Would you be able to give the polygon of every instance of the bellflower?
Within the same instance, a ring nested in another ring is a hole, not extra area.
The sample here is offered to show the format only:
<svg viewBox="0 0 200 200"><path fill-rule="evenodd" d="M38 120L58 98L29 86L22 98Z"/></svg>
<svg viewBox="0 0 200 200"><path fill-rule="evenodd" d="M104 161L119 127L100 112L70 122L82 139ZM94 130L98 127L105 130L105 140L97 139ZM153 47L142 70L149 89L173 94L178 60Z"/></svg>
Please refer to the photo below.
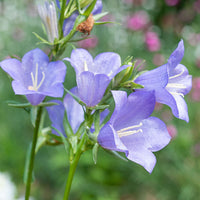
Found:
<svg viewBox="0 0 200 200"><path fill-rule="evenodd" d="M180 64L184 54L184 45L182 39L178 45L178 46L169 58L167 63L155 69L148 72L143 73L143 74L136 78L134 82L140 84L144 86L143 90L151 91L153 90L155 91L156 101L167 105L170 107L174 116L183 120L187 122L189 121L187 105L184 100L184 96L191 90L192 84L192 76L188 72L187 68L184 65Z"/></svg>
<svg viewBox="0 0 200 200"><path fill-rule="evenodd" d="M84 114L82 106L75 101L71 95L67 94L66 95L64 98L63 102L56 100L52 101L58 103L58 105L50 106L52 107L47 107L47 112L48 110L49 117L52 123L52 127L58 129L64 136L65 134L63 123L65 111L66 111L68 120L74 133L76 133L80 125L84 120ZM76 95L77 95L77 87L71 89L71 92ZM57 135L60 135L54 130L52 130L53 133Z"/></svg>
<svg viewBox="0 0 200 200"><path fill-rule="evenodd" d="M13 79L12 86L15 93L21 95L26 95L27 98L32 105L37 105L43 101L46 96L58 97L62 97L64 91L62 83L64 82L65 75L66 71L66 66L62 61L50 62L48 57L42 50L38 49L34 49L25 54L21 62L16 59L7 59L0 62L0 65L4 71L8 73Z"/></svg>
<svg viewBox="0 0 200 200"><path fill-rule="evenodd" d="M46 1L42 4L40 3L39 2L37 6L39 15L42 20L46 30L48 38L51 43L53 43L55 38L58 38L58 26L57 21L56 8L54 2L52 1L50 2Z"/></svg>
<svg viewBox="0 0 200 200"><path fill-rule="evenodd" d="M63 32L64 36L68 35L71 31L74 25L76 19L79 14L78 11L75 11L70 17L64 20L63 28ZM97 1L93 10L91 14L96 15L96 14L100 14L102 11L102 0L97 0ZM59 3L57 2L58 7L60 7Z"/></svg>
<svg viewBox="0 0 200 200"><path fill-rule="evenodd" d="M78 89L78 95L80 98L87 106L92 107L98 104L101 100L108 85L113 77L118 73L124 69L128 67L128 65L125 65L121 67L121 59L119 55L115 53L111 52L108 52L102 53L98 55L93 59L91 55L87 50L81 49L75 49L77 50L73 50L71 54L71 58L67 58L63 59L69 61L74 68L76 72L76 78Z"/></svg>
<svg viewBox="0 0 200 200"><path fill-rule="evenodd" d="M154 109L155 103L155 99L154 92L141 91L137 91L131 94L127 97L126 92L122 91L112 91L115 103L115 109L110 119L100 131L97 139L99 144L104 148L111 150L125 152L128 159L137 163L144 167L150 174L154 167L156 162L156 158L152 152L158 151L165 147L169 142L171 138L167 130L166 125L162 121L155 117L150 117Z"/></svg>

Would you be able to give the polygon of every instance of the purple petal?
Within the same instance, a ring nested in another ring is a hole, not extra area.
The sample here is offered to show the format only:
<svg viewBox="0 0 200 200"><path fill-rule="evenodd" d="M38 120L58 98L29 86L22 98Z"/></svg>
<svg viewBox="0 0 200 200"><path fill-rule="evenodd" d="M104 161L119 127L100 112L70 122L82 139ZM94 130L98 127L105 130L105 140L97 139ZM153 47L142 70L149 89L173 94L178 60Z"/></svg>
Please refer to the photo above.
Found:
<svg viewBox="0 0 200 200"><path fill-rule="evenodd" d="M27 94L26 97L31 104L34 105L38 105L39 104L44 100L45 96L46 95L38 94Z"/></svg>
<svg viewBox="0 0 200 200"><path fill-rule="evenodd" d="M182 96L178 95L176 95L174 94L173 96L175 100L178 112L179 113L174 113L173 111L174 116L178 118L187 121L185 122L189 122L188 110L187 105L185 101Z"/></svg>
<svg viewBox="0 0 200 200"><path fill-rule="evenodd" d="M93 59L89 52L87 50L83 49L79 49L81 48L73 50L71 54L71 58L70 59L68 58L64 58L64 60L66 60L70 62L72 66L75 70L77 75L84 71L88 71L93 64Z"/></svg>
<svg viewBox="0 0 200 200"><path fill-rule="evenodd" d="M21 65L20 61L19 61L16 59L7 59L5 60L1 62L0 61L0 65L5 72L7 73L14 79L20 80L21 78L20 79L22 72Z"/></svg>
<svg viewBox="0 0 200 200"><path fill-rule="evenodd" d="M179 93L184 95L188 93L189 93L190 89L191 91L192 85L192 76L190 75L188 75L188 71L186 67L184 65L180 64L179 63L176 67L171 70L169 70L169 81L166 87L166 89L170 92L174 92Z"/></svg>
<svg viewBox="0 0 200 200"><path fill-rule="evenodd" d="M84 120L84 114L82 106L76 102L70 94L67 94L64 99L63 101L65 108L67 112L67 114L68 120L71 126L74 133L76 133L80 125ZM78 91L76 86L75 88L74 88L70 90L73 94L77 96L78 95Z"/></svg>
<svg viewBox="0 0 200 200"><path fill-rule="evenodd" d="M88 71L84 71L86 72L82 72L77 78L77 83L79 95L80 99L88 106L91 107L97 105L101 100L108 85L110 81L108 77L107 76L103 74L99 74L95 75L92 73Z"/></svg>
<svg viewBox="0 0 200 200"><path fill-rule="evenodd" d="M105 52L100 54L95 57L94 62L93 68L90 70L95 73L107 74L107 77L108 75L111 80L116 74L121 65L121 59L119 55L115 53L109 52Z"/></svg>
<svg viewBox="0 0 200 200"><path fill-rule="evenodd" d="M63 32L64 36L66 36L70 33L73 28L75 21L78 15L79 15L78 12L74 12L70 17L64 20L63 27Z"/></svg>
<svg viewBox="0 0 200 200"><path fill-rule="evenodd" d="M163 88L167 85L168 81L167 64L164 65L159 67L155 69L144 73L135 79L134 83L140 84L144 86L144 89L151 90L156 90L158 88L163 87Z"/></svg>
<svg viewBox="0 0 200 200"><path fill-rule="evenodd" d="M181 61L184 55L184 45L183 40L181 40L178 45L178 46L171 55L168 60L169 65L171 69L177 66Z"/></svg>
<svg viewBox="0 0 200 200"><path fill-rule="evenodd" d="M100 132L97 139L98 143L104 148L112 150L117 151L127 152L127 149L123 144L120 139L118 135L112 126L113 125L107 124L100 130Z"/></svg>
<svg viewBox="0 0 200 200"><path fill-rule="evenodd" d="M57 129L64 135L65 135L65 133L63 123L65 110L64 106L61 101L57 100L52 100L54 101L50 101L53 102L57 103L60 105L49 106L51 107L46 107L46 108L48 112L49 117L52 123L52 127L56 128ZM52 129L52 133L53 133L59 136L61 134L57 133L54 129Z"/></svg>
<svg viewBox="0 0 200 200"><path fill-rule="evenodd" d="M136 146L131 146L129 152L127 156L127 158L138 164L142 166L150 173L152 172L154 167L155 167L156 162L156 158L154 154L150 151L144 148Z"/></svg>
<svg viewBox="0 0 200 200"><path fill-rule="evenodd" d="M171 138L167 130L167 128L165 124L159 119L155 117L149 117L149 118L142 121L143 127L142 125L143 134L142 134L145 140L146 145L145 143L146 148L153 152L161 150L163 148L170 142Z"/></svg>
<svg viewBox="0 0 200 200"><path fill-rule="evenodd" d="M141 120L148 118L152 113L154 109L155 103L155 99L154 92L138 91L129 95L129 96L126 102L124 102L123 109L119 109L121 110L116 113L113 113L113 115L117 115L116 117L114 116L113 116L115 119L115 121L113 125L116 130L119 130L125 127L127 127L139 124ZM115 104L116 106L116 99L114 95ZM117 92L116 90L115 94Z"/></svg>
<svg viewBox="0 0 200 200"><path fill-rule="evenodd" d="M97 1L94 8L92 12L93 15L100 14L102 11L103 5L102 4L102 0L97 0Z"/></svg>

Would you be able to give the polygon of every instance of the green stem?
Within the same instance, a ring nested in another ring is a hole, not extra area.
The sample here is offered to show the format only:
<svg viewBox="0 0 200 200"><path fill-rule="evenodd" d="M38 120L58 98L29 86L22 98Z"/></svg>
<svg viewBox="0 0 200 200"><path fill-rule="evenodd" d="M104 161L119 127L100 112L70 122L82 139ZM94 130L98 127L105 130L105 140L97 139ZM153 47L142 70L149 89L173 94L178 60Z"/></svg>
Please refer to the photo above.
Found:
<svg viewBox="0 0 200 200"><path fill-rule="evenodd" d="M68 200L71 187L73 179L76 169L77 165L82 153L84 152L83 146L85 143L86 134L84 134L81 140L75 156L73 160L71 161L70 162L70 166L69 170L68 177L65 189L64 197L63 200Z"/></svg>
<svg viewBox="0 0 200 200"><path fill-rule="evenodd" d="M63 36L63 32L62 30L64 19L64 14L66 6L66 1L68 0L62 0L62 4L61 9L59 23L59 38L60 40Z"/></svg>
<svg viewBox="0 0 200 200"><path fill-rule="evenodd" d="M35 150L37 142L39 129L41 117L42 111L42 107L39 107L38 109L35 125L33 139L31 147L31 152L30 159L28 163L28 167L27 178L26 185L25 200L29 200L31 186L32 178L32 173L34 164L35 154Z"/></svg>

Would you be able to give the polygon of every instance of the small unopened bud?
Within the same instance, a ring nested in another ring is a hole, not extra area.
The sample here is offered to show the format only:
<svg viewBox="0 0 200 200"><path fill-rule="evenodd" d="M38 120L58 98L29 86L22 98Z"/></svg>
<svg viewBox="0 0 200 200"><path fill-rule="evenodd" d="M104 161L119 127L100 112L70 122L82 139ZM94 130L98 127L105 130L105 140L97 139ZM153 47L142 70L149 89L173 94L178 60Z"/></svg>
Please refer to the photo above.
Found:
<svg viewBox="0 0 200 200"><path fill-rule="evenodd" d="M90 14L88 18L87 17L86 21L83 22L77 26L77 31L82 32L82 33L90 35L90 33L94 25L95 20L94 19L92 14Z"/></svg>
<svg viewBox="0 0 200 200"><path fill-rule="evenodd" d="M55 38L58 38L58 30L56 10L54 2L52 1L50 2L46 1L42 3L44 4L39 3L37 6L39 15L42 20L46 30L48 38L51 43L53 43Z"/></svg>

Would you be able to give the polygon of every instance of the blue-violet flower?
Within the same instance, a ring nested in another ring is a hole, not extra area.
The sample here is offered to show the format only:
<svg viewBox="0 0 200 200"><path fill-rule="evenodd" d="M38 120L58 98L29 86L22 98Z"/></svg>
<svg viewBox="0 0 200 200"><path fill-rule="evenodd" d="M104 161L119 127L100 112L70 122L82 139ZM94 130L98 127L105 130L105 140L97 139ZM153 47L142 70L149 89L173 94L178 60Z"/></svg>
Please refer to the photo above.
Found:
<svg viewBox="0 0 200 200"><path fill-rule="evenodd" d="M4 71L8 73L14 80L12 82L12 86L15 93L21 95L26 95L27 98L32 105L37 105L44 100L45 96L58 97L62 97L64 91L62 83L64 82L66 71L66 66L62 61L50 62L48 57L42 50L38 49L34 49L25 54L21 62L18 60L13 58L4 60L0 63L0 65Z"/></svg>
<svg viewBox="0 0 200 200"><path fill-rule="evenodd" d="M151 91L155 90L156 101L167 105L170 107L174 116L187 122L189 121L187 105L184 100L184 96L191 90L192 84L192 76L188 74L188 70L184 65L180 64L184 54L184 45L182 39L178 45L178 46L169 58L167 63L153 70L144 73L135 79L134 82L142 85L145 87L141 90Z"/></svg>
<svg viewBox="0 0 200 200"><path fill-rule="evenodd" d="M150 174L154 167L156 162L156 158L152 152L158 151L165 147L169 142L171 138L167 130L166 125L162 121L155 117L150 117L154 109L155 103L155 99L154 92L141 91L137 91L129 95L127 99L127 93L123 91L112 91L115 103L115 109L110 119L104 126L100 131L97 139L99 144L104 148L112 150L117 151L125 152L127 158L139 164L145 168Z"/></svg>

